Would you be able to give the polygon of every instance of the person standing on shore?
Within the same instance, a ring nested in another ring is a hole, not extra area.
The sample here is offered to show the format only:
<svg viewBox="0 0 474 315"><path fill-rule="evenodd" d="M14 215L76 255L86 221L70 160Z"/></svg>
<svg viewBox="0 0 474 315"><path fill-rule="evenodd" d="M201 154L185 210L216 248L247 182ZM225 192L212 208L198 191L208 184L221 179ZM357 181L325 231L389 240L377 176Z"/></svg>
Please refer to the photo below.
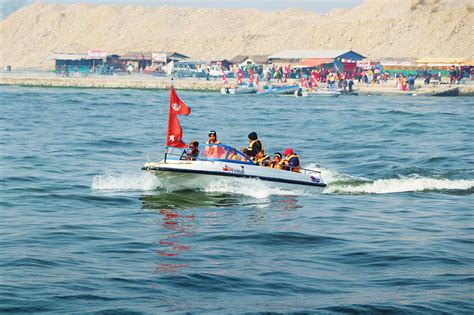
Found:
<svg viewBox="0 0 474 315"><path fill-rule="evenodd" d="M283 70L281 66L280 66L277 71L277 82L283 82Z"/></svg>
<svg viewBox="0 0 474 315"><path fill-rule="evenodd" d="M410 90L414 90L415 82L415 77L412 75L411 74L408 78L408 85Z"/></svg>
<svg viewBox="0 0 474 315"><path fill-rule="evenodd" d="M350 78L348 83L349 93L352 93L353 92L353 88L354 82L352 78Z"/></svg>
<svg viewBox="0 0 474 315"><path fill-rule="evenodd" d="M450 82L450 84L456 84L456 69L454 65L452 65L449 72Z"/></svg>

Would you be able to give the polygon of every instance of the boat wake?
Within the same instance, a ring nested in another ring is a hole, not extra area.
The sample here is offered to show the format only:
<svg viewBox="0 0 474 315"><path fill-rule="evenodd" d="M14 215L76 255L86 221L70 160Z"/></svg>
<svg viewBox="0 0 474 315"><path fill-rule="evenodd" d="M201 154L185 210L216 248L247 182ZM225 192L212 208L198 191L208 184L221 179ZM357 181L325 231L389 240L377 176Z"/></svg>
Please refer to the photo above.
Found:
<svg viewBox="0 0 474 315"><path fill-rule="evenodd" d="M272 195L283 195L288 196L311 195L310 191L303 189L284 189L276 187L272 187L267 183L257 179L253 179L223 178L208 185L201 190L205 192L239 194L256 198L267 198Z"/></svg>
<svg viewBox="0 0 474 315"><path fill-rule="evenodd" d="M163 191L167 192L186 191L191 191L209 193L242 195L260 199L269 197L273 195L297 196L314 194L314 192L305 188L294 188L290 189L277 187L257 179L219 178L211 182L191 181L183 187L182 182L178 187L168 183L164 185L156 176L146 173L117 174L101 175L93 177L91 188L96 191L116 192L133 191ZM334 170L324 168L311 164L305 168L321 171L323 179L328 186L323 190L323 194L336 194L340 195L351 194L383 194L413 192L433 192L470 194L474 193L474 180L454 180L422 177L415 175L400 178L372 180L340 173Z"/></svg>
<svg viewBox="0 0 474 315"><path fill-rule="evenodd" d="M319 169L325 182L328 186L324 189L323 194L385 194L411 192L437 192L469 194L474 193L474 180L455 180L425 177L422 177L416 174L399 178L371 180L364 178L351 176L339 173L334 170L322 168L313 164L306 167L309 169Z"/></svg>
<svg viewBox="0 0 474 315"><path fill-rule="evenodd" d="M302 195L311 195L308 191L296 189L292 190L286 190L281 188L268 186L267 184L257 179L221 178L216 178L216 180L210 183L198 181L189 181L186 186L182 183L178 186L173 185L172 183L162 184L156 176L145 173L139 174L117 174L101 175L93 177L91 188L96 191L113 192L136 191L149 191L158 190L167 192L186 191L194 191L207 193L228 194L235 194L247 196L259 199L263 198L267 198L272 195L291 195L295 196Z"/></svg>
<svg viewBox="0 0 474 315"><path fill-rule="evenodd" d="M160 187L160 182L156 177L146 173L132 174L128 174L115 174L101 175L93 177L91 188L97 191L151 191L156 189Z"/></svg>

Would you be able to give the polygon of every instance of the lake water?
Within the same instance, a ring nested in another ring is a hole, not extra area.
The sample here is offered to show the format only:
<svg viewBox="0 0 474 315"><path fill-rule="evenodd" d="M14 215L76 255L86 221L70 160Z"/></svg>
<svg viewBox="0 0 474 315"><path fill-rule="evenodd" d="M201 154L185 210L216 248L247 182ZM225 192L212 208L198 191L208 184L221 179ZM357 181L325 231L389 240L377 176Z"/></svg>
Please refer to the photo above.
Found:
<svg viewBox="0 0 474 315"><path fill-rule="evenodd" d="M31 88L2 86L0 90L1 121L0 156L1 186L0 203L0 313L145 313L184 312L221 314L250 312L365 313L375 312L472 314L474 274L473 218L474 186L474 98L388 97L354 96L331 99L259 96L225 96L215 93L177 91L192 111L190 116L180 118L186 140L205 142L209 129L216 129L220 141L239 147L247 143L246 136L251 131L257 131L269 153L291 147L301 156L304 167L321 170L328 187L320 195L298 189L289 191L269 187L260 181L221 181L186 191L167 191L156 178L139 170L149 155L156 159L162 156L166 128L168 101L168 91Z"/></svg>

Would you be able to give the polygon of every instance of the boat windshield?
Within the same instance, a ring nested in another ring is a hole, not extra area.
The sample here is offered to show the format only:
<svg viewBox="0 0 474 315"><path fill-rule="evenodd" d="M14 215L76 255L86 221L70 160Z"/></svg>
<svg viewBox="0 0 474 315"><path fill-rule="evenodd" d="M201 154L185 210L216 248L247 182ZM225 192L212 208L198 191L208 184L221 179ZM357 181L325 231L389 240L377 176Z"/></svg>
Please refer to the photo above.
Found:
<svg viewBox="0 0 474 315"><path fill-rule="evenodd" d="M254 164L248 157L241 152L234 148L226 145L220 144L207 144L202 148L197 160L211 160L226 161L234 163L247 164Z"/></svg>

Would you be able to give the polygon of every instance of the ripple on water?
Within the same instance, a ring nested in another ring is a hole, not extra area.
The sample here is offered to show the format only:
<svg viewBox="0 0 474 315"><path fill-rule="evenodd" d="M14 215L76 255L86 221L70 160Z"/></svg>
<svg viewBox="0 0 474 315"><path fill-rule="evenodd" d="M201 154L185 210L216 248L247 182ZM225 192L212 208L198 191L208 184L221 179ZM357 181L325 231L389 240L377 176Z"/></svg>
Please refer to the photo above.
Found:
<svg viewBox="0 0 474 315"><path fill-rule="evenodd" d="M182 189L171 189L140 170L149 152L154 159L162 156L168 104L168 91L152 91L92 89L46 89L0 86L2 102L1 128L4 132L0 152L0 265L2 269L0 289L0 313L118 314L148 313L319 313L470 314L474 312L472 300L472 197L474 193L472 147L472 98L448 98L339 97L335 100L287 97L224 97L217 93L178 92L183 101L193 109L191 115L180 118L186 142L192 139L205 143L208 129L218 130L219 140L239 147L246 145L248 132L256 130L269 154L291 147L301 156L304 167L319 170L328 186L321 195L312 192L270 187L261 181L215 181L210 184L194 183Z"/></svg>

